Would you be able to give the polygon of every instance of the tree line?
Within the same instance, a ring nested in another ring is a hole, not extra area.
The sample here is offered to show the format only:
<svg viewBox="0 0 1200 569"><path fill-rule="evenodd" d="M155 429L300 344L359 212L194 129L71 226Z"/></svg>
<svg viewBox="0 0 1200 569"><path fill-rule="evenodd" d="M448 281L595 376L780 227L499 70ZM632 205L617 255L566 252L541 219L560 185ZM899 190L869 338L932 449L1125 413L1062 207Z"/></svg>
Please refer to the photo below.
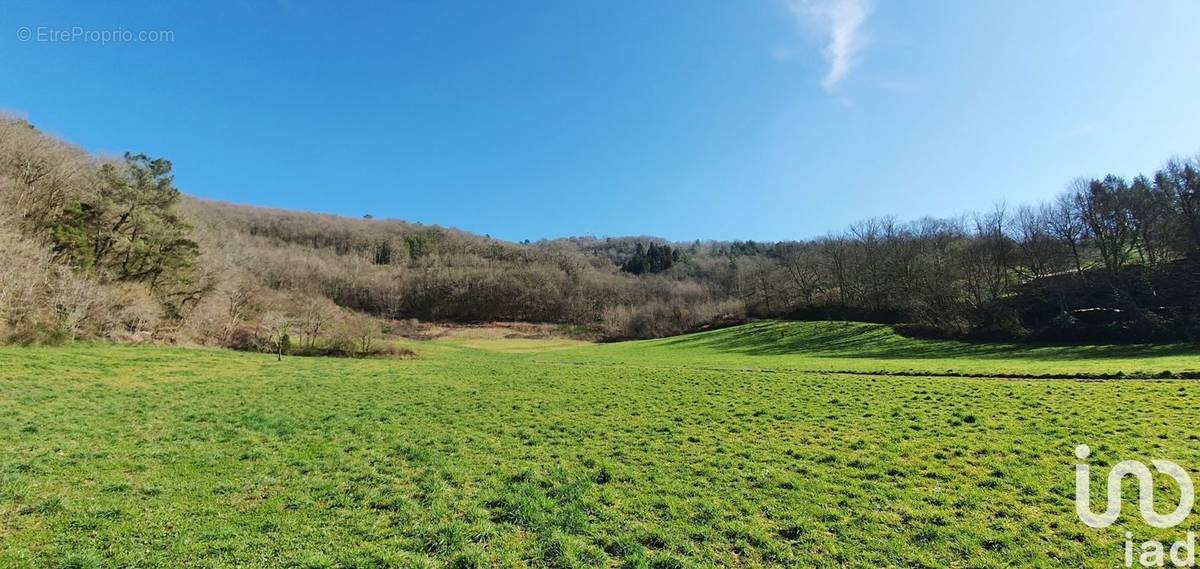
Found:
<svg viewBox="0 0 1200 569"><path fill-rule="evenodd" d="M854 223L847 231L812 241L770 244L757 253L739 256L741 295L753 314L778 315L850 314L860 318L910 323L940 335L976 335L985 337L1102 340L1180 339L1197 336L1200 303L1197 260L1200 241L1200 169L1196 160L1172 160L1152 175L1127 180L1113 174L1100 179L1078 179L1054 201L1012 208L1002 204L987 212L950 219L927 218L903 224L890 217Z"/></svg>
<svg viewBox="0 0 1200 569"><path fill-rule="evenodd" d="M733 242L670 243L651 237L604 238L578 237L517 244L436 226L248 207L189 198L175 188L169 161L135 154L101 159L44 134L23 120L0 119L0 296L0 339L22 342L51 342L82 338L211 344L269 351L360 355L379 350L382 332L410 329L412 320L469 322L498 320L561 323L611 338L657 337L759 317L863 319L903 324L913 333L1017 339L1174 340L1197 336L1200 182L1196 160L1172 160L1150 176L1076 180L1055 200L946 219L869 219L820 239L775 243Z"/></svg>

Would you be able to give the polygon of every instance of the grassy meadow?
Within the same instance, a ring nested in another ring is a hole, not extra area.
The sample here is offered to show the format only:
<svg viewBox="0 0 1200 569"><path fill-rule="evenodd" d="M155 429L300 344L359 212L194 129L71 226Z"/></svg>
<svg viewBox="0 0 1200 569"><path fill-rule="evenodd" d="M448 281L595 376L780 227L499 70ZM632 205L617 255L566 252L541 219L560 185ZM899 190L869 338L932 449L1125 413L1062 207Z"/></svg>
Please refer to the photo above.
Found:
<svg viewBox="0 0 1200 569"><path fill-rule="evenodd" d="M483 329L405 345L418 353L413 359L284 358L219 350L82 344L51 348L0 347L0 567L1063 567L1112 567L1121 560L1123 531L1166 539L1199 526L1192 518L1173 531L1152 530L1130 515L1103 531L1085 527L1074 515L1074 447L1087 442L1097 467L1128 459L1168 458L1195 472L1200 465L1200 384L1184 379L1055 380L1074 374L1144 376L1200 370L1200 353L1189 347L1019 347L905 339L878 325L767 322L676 338L598 345L560 339L517 338ZM1029 378L964 377L991 373Z"/></svg>

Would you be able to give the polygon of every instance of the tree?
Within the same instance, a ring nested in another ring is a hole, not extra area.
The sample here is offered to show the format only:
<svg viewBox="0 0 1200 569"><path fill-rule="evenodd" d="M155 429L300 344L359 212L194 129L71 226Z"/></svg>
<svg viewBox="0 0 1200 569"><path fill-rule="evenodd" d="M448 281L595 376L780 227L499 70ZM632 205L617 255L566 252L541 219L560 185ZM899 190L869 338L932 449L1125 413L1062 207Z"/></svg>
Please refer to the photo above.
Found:
<svg viewBox="0 0 1200 569"><path fill-rule="evenodd" d="M812 307L816 305L818 295L823 295L825 286L818 251L809 244L792 243L780 248L780 262L789 280L792 288L806 307Z"/></svg>
<svg viewBox="0 0 1200 569"><path fill-rule="evenodd" d="M1082 243L1086 235L1086 227L1080 214L1080 201L1078 197L1086 186L1087 182L1083 180L1075 180L1067 194L1060 195L1052 205L1048 206L1046 221L1050 233L1067 247L1071 255L1077 274L1082 277L1083 267L1081 252Z"/></svg>
<svg viewBox="0 0 1200 569"><path fill-rule="evenodd" d="M1200 160L1189 161L1171 160L1166 166L1155 174L1154 184L1170 201L1173 209L1179 213L1179 240L1183 245L1179 248L1193 255L1200 254Z"/></svg>
<svg viewBox="0 0 1200 569"><path fill-rule="evenodd" d="M647 273L659 273L671 268L675 263L681 260L682 256L681 252L668 245L659 245L651 242L648 247L638 241L633 255L621 267L623 271L636 275Z"/></svg>
<svg viewBox="0 0 1200 569"><path fill-rule="evenodd" d="M123 165L105 164L97 170L93 194L66 208L54 223L51 232L54 251L62 259L82 269L95 269L100 275L114 280L147 282L153 290L184 275L193 265L198 254L198 245L187 237L190 229L173 210L181 195L173 184L170 161L126 153Z"/></svg>
<svg viewBox="0 0 1200 569"><path fill-rule="evenodd" d="M50 302L53 307L58 330L64 334L73 341L79 337L85 322L93 308L98 304L97 292L94 283L88 281L85 276L68 272L57 279L56 285L51 292Z"/></svg>
<svg viewBox="0 0 1200 569"><path fill-rule="evenodd" d="M1050 219L1054 215L1051 207L1044 204L1040 207L1022 206L1018 208L1014 223L1016 232L1017 258L1016 269L1024 279L1036 279L1052 275L1060 270L1063 257L1062 243L1054 237Z"/></svg>
<svg viewBox="0 0 1200 569"><path fill-rule="evenodd" d="M223 292L225 303L225 317L221 332L224 341L228 342L233 336L240 326L256 308L257 287L250 283L240 279Z"/></svg>
<svg viewBox="0 0 1200 569"><path fill-rule="evenodd" d="M264 314L260 321L259 329L260 333L277 356L277 361L281 361L283 354L290 348L290 339L289 332L294 324L292 320L282 313L273 311Z"/></svg>
<svg viewBox="0 0 1200 569"><path fill-rule="evenodd" d="M1172 211L1171 198L1165 190L1144 176L1138 176L1133 179L1128 191L1128 207L1136 239L1136 249L1140 261L1145 265L1154 266L1170 258L1171 254L1170 250L1177 220Z"/></svg>
<svg viewBox="0 0 1200 569"><path fill-rule="evenodd" d="M833 284L837 291L839 305L844 308L849 306L854 293L850 277L849 265L850 261L850 246L847 239L843 237L827 237L818 241L819 249L822 257L827 261L832 278Z"/></svg>
<svg viewBox="0 0 1200 569"><path fill-rule="evenodd" d="M779 265L766 257L758 256L736 258L738 274L742 281L739 286L743 294L742 298L746 303L748 307L762 307L757 312L765 316L772 316L777 314L781 308L775 296L776 282L775 268Z"/></svg>
<svg viewBox="0 0 1200 569"><path fill-rule="evenodd" d="M1010 270L1012 266L1012 253L1015 247L1013 241L1008 234L1010 222L1007 206L1002 203L996 205L991 212L974 216L975 236L978 245L975 249L980 256L974 264L980 271L981 282L986 288L986 296L988 300L999 297L1007 291L1010 285Z"/></svg>
<svg viewBox="0 0 1200 569"><path fill-rule="evenodd" d="M300 306L299 315L295 321L296 327L301 336L301 345L305 348L312 349L323 332L327 331L328 327L332 324L336 315L336 308L328 299L316 297L304 300Z"/></svg>
<svg viewBox="0 0 1200 569"><path fill-rule="evenodd" d="M374 263L378 265L386 265L391 264L393 257L393 248L391 242L388 240L383 240L375 247L374 254Z"/></svg>
<svg viewBox="0 0 1200 569"><path fill-rule="evenodd" d="M82 192L91 169L91 163L81 151L62 142L46 136L24 120L7 118L0 113L0 206L0 224L8 221L40 239L46 235L49 221L56 218L67 205L77 199Z"/></svg>
<svg viewBox="0 0 1200 569"><path fill-rule="evenodd" d="M1088 183L1086 191L1076 195L1078 206L1082 219L1089 229L1094 243L1108 272L1114 276L1127 264L1138 243L1136 227L1130 204L1130 191L1127 182L1119 177L1110 175L1101 180L1092 180Z"/></svg>
<svg viewBox="0 0 1200 569"><path fill-rule="evenodd" d="M373 353L376 349L375 345L382 336L380 324L375 318L363 315L348 315L342 320L340 333L346 342L350 345L353 352L360 357L364 357Z"/></svg>
<svg viewBox="0 0 1200 569"><path fill-rule="evenodd" d="M852 238L851 274L861 291L863 307L873 311L883 310L889 303L891 292L884 265L884 236L895 223L893 218L871 218L854 223L850 227L849 234Z"/></svg>

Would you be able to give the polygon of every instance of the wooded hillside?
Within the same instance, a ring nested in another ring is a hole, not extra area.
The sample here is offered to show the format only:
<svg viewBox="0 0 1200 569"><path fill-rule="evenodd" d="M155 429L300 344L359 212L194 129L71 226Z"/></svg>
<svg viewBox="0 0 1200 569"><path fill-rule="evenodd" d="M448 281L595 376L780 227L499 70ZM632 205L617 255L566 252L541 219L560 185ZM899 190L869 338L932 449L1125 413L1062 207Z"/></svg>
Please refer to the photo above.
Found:
<svg viewBox="0 0 1200 569"><path fill-rule="evenodd" d="M912 332L945 335L1092 341L1176 340L1199 335L1200 171L1195 160L1173 160L1149 176L1076 180L1060 198L1045 204L1011 207L950 219L870 219L818 240L777 243L721 242L672 243L649 237L560 239L516 244L460 231L393 220L359 219L216 203L183 196L174 185L169 160L132 154L116 159L96 158L17 119L2 119L0 131L0 338L17 342L56 342L78 338L201 343L257 349L366 353L380 327L410 320L461 321L511 320L569 324L610 337L655 337L752 316L861 319L907 324Z"/></svg>

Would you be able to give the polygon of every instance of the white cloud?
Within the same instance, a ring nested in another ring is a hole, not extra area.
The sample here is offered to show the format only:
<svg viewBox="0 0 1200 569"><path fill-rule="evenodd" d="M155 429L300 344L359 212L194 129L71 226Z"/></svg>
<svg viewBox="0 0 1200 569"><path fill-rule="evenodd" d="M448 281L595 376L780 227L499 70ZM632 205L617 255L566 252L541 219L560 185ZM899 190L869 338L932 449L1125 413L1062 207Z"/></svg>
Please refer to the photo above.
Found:
<svg viewBox="0 0 1200 569"><path fill-rule="evenodd" d="M825 41L824 54L830 66L822 82L822 86L828 91L834 91L859 61L859 54L867 44L862 29L873 8L871 0L787 0L788 6L799 27L807 28L815 25Z"/></svg>

